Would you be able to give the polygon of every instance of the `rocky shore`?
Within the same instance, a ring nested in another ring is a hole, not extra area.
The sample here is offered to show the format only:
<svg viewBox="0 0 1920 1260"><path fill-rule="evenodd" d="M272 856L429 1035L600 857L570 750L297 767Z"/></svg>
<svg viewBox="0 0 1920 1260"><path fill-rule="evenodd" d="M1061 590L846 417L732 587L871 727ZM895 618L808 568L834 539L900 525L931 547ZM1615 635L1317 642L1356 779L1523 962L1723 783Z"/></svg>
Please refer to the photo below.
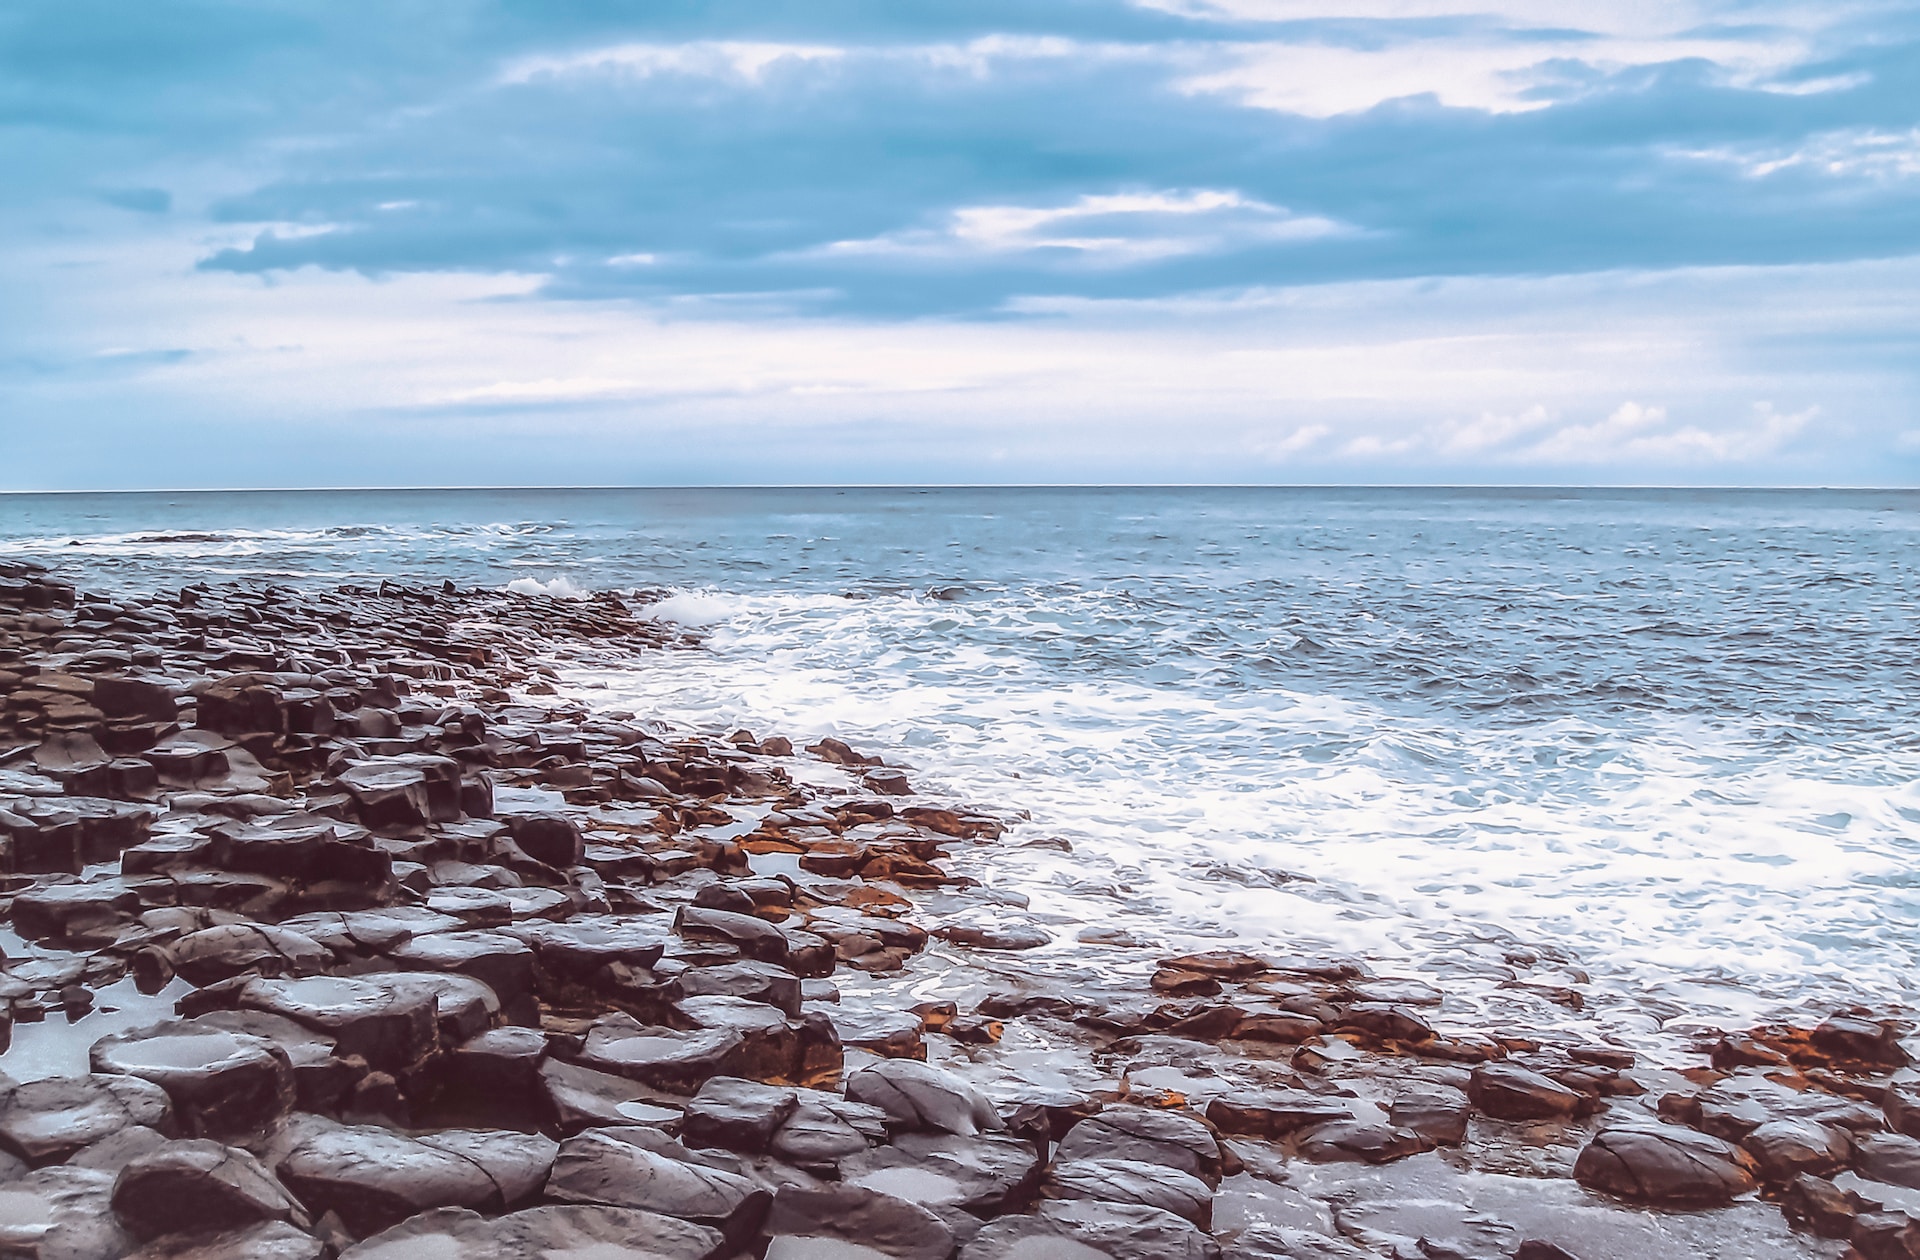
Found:
<svg viewBox="0 0 1920 1260"><path fill-rule="evenodd" d="M669 731L639 715L597 711L559 694L565 663L691 648L620 600L392 586L322 592L206 586L109 601L18 563L0 565L0 846L8 924L0 998L0 1256L63 1260L811 1259L1114 1260L1397 1257L1401 1260L1661 1260L1666 1257L1920 1256L1920 1085L1895 1024L1861 1012L1704 1038L1690 1062L1654 1064L1599 1038L1457 1026L1432 984L1374 973L1364 960L1209 950L1126 968L1103 960L1101 924L1085 924L1074 967L1032 964L1056 931L990 878L996 848L1026 842L996 810L922 798L884 749Z"/></svg>

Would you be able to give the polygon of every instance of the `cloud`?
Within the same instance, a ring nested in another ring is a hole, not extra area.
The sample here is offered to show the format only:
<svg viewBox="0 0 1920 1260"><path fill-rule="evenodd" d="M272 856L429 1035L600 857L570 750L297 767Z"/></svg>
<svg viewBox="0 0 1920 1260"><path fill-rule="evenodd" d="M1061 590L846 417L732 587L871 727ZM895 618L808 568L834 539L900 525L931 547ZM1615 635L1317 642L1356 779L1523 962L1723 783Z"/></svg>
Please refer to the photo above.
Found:
<svg viewBox="0 0 1920 1260"><path fill-rule="evenodd" d="M1772 0L1353 0L924 0L672 0L645 6L197 0L132 9L98 0L22 0L0 12L0 285L0 411L43 434L8 455L23 470L108 450L131 467L173 459L114 418L162 414L189 436L228 416L240 437L206 446L208 467L235 466L267 413L289 426L479 423L535 448L542 423L591 426L609 451L723 424L772 469L834 447L760 436L867 424L947 452L927 469L961 467L975 408L1009 429L979 446L1008 454L980 475L1045 477L1088 467L1203 479L1264 458L1288 477L1606 475L1627 468L1763 478L1816 456L1830 476L1872 479L1920 410L1912 267L1920 242L1911 85L1920 79L1920 17L1909 4ZM1784 427L1818 405L1830 443ZM437 447L396 437L433 480ZM1107 419L1125 436L1081 441Z"/></svg>
<svg viewBox="0 0 1920 1260"><path fill-rule="evenodd" d="M1552 465L1603 465L1607 464L1682 465L1697 463L1750 462L1772 455L1797 434L1819 413L1817 406L1792 414L1780 414L1767 404L1756 404L1753 422L1734 428L1711 430L1695 425L1672 425L1665 408L1627 401L1598 423L1567 425L1511 456L1516 462Z"/></svg>
<svg viewBox="0 0 1920 1260"><path fill-rule="evenodd" d="M870 239L835 242L816 252L816 256L959 258L1039 252L1100 265L1121 265L1224 250L1248 244L1305 241L1347 233L1353 229L1323 217L1302 215L1226 190L1169 191L1084 195L1062 206L983 205L959 208L949 213L941 227L892 233Z"/></svg>

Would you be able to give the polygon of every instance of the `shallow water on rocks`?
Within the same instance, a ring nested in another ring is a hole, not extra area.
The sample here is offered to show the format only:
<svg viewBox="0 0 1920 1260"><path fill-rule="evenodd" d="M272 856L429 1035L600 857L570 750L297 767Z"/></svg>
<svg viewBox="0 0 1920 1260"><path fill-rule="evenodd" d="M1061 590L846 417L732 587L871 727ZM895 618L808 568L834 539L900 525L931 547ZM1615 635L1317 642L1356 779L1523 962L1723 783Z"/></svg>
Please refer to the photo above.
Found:
<svg viewBox="0 0 1920 1260"><path fill-rule="evenodd" d="M1428 977L1447 990L1453 1019L1598 1021L1626 1039L1856 1002L1911 1010L1920 892L1920 627L1914 611L1920 496L1901 492L799 490L41 497L0 500L0 554L41 559L94 588L142 589L205 577L327 583L376 575L573 590L651 588L654 612L702 636L701 650L577 663L564 673L568 692L687 727L841 738L905 766L916 788L1031 815L995 848L962 858L966 872L1020 895L1057 940L1019 965L1067 981L1092 967L1138 967L1153 949L1239 941L1286 952L1365 953L1381 971ZM1089 926L1142 945L1104 957L1076 939ZM1566 1012L1532 993L1579 987L1590 1009Z"/></svg>

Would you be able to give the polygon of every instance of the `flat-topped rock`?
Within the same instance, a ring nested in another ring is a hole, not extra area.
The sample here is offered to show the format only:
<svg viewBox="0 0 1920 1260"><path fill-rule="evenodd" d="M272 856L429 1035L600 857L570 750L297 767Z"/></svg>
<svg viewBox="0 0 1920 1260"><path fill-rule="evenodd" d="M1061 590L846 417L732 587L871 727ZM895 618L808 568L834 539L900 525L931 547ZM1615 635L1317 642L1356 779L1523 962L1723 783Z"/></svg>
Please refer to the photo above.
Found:
<svg viewBox="0 0 1920 1260"><path fill-rule="evenodd" d="M1082 1200L1046 1202L1032 1215L1003 1217L986 1225L963 1249L959 1260L1220 1260L1221 1248L1210 1236L1182 1217L1153 1207Z"/></svg>
<svg viewBox="0 0 1920 1260"><path fill-rule="evenodd" d="M122 1225L110 1205L116 1177L112 1173L57 1165L39 1169L0 1186L0 1244L17 1256L48 1260L119 1260L133 1250L138 1242Z"/></svg>
<svg viewBox="0 0 1920 1260"><path fill-rule="evenodd" d="M567 1260L721 1260L732 1248L719 1230L640 1209L583 1205L560 1205L532 1208L491 1219L474 1212L454 1209L424 1213L342 1252L339 1260Z"/></svg>
<svg viewBox="0 0 1920 1260"><path fill-rule="evenodd" d="M436 1047L438 1011L434 994L425 991L407 992L363 978L319 976L297 979L260 979L247 982L237 993L238 1006L279 1014L334 1038L341 1055L357 1055L379 1070L396 1071L415 1065Z"/></svg>
<svg viewBox="0 0 1920 1260"><path fill-rule="evenodd" d="M938 1133L902 1133L889 1145L867 1149L863 1142L857 1157L844 1160L839 1166L843 1180L930 1207L956 1207L985 1217L1019 1209L1031 1202L1040 1187L1042 1162L1032 1142L1001 1134L966 1136Z"/></svg>
<svg viewBox="0 0 1920 1260"><path fill-rule="evenodd" d="M1068 1162L1084 1159L1127 1159L1166 1166L1192 1175L1214 1186L1220 1177L1220 1148L1212 1133L1199 1118L1174 1110L1162 1110L1128 1105L1110 1107L1075 1124L1060 1140L1054 1159Z"/></svg>
<svg viewBox="0 0 1920 1260"><path fill-rule="evenodd" d="M384 1128L314 1122L309 1133L278 1161L276 1171L281 1181L314 1213L334 1212L355 1234L364 1235L387 1229L416 1214L438 1207L467 1207L496 1213L510 1206L509 1193L522 1198L536 1191L558 1148L545 1137L522 1134L438 1134L416 1140Z"/></svg>
<svg viewBox="0 0 1920 1260"><path fill-rule="evenodd" d="M89 1055L95 1073L134 1075L163 1088L171 1100L174 1120L188 1136L227 1139L254 1137L291 1112L296 1097L293 1070L289 1055L272 1041L245 1033L173 1021L106 1037L94 1044Z"/></svg>
<svg viewBox="0 0 1920 1260"><path fill-rule="evenodd" d="M897 1260L950 1260L956 1241L950 1227L935 1213L910 1202L858 1186L825 1184L815 1187L783 1186L776 1194L763 1231L779 1246L782 1239L818 1239L860 1248Z"/></svg>
<svg viewBox="0 0 1920 1260"><path fill-rule="evenodd" d="M64 1161L82 1148L130 1128L165 1129L171 1122L171 1103L165 1090L148 1080L124 1074L97 1074L88 1076L51 1078L7 1085L0 1091L0 1147L34 1166Z"/></svg>
<svg viewBox="0 0 1920 1260"><path fill-rule="evenodd" d="M617 1127L589 1129L562 1143L546 1186L547 1197L561 1201L638 1208L715 1226L735 1245L744 1245L759 1229L771 1202L771 1192L745 1177L662 1153L658 1129Z"/></svg>

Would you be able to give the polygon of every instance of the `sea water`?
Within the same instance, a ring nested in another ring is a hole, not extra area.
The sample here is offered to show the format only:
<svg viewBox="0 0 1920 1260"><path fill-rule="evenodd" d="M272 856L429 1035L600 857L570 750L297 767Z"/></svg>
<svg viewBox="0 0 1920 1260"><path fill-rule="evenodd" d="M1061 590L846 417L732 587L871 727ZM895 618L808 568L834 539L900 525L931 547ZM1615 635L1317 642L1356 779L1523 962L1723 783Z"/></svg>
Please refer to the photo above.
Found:
<svg viewBox="0 0 1920 1260"><path fill-rule="evenodd" d="M33 558L94 589L140 591L206 579L325 584L387 576L548 591L640 590L653 613L695 632L701 645L566 674L570 694L691 729L837 737L907 767L916 789L1025 816L971 873L1020 892L1069 949L1084 925L1171 947L1239 942L1273 950L1367 954L1378 970L1450 981L1533 956L1588 996L1590 1017L1631 1031L1804 1015L1847 1004L1911 1011L1920 898L1920 494L1909 492L1347 489L1063 489L1021 488L356 492L0 497L0 557Z"/></svg>

